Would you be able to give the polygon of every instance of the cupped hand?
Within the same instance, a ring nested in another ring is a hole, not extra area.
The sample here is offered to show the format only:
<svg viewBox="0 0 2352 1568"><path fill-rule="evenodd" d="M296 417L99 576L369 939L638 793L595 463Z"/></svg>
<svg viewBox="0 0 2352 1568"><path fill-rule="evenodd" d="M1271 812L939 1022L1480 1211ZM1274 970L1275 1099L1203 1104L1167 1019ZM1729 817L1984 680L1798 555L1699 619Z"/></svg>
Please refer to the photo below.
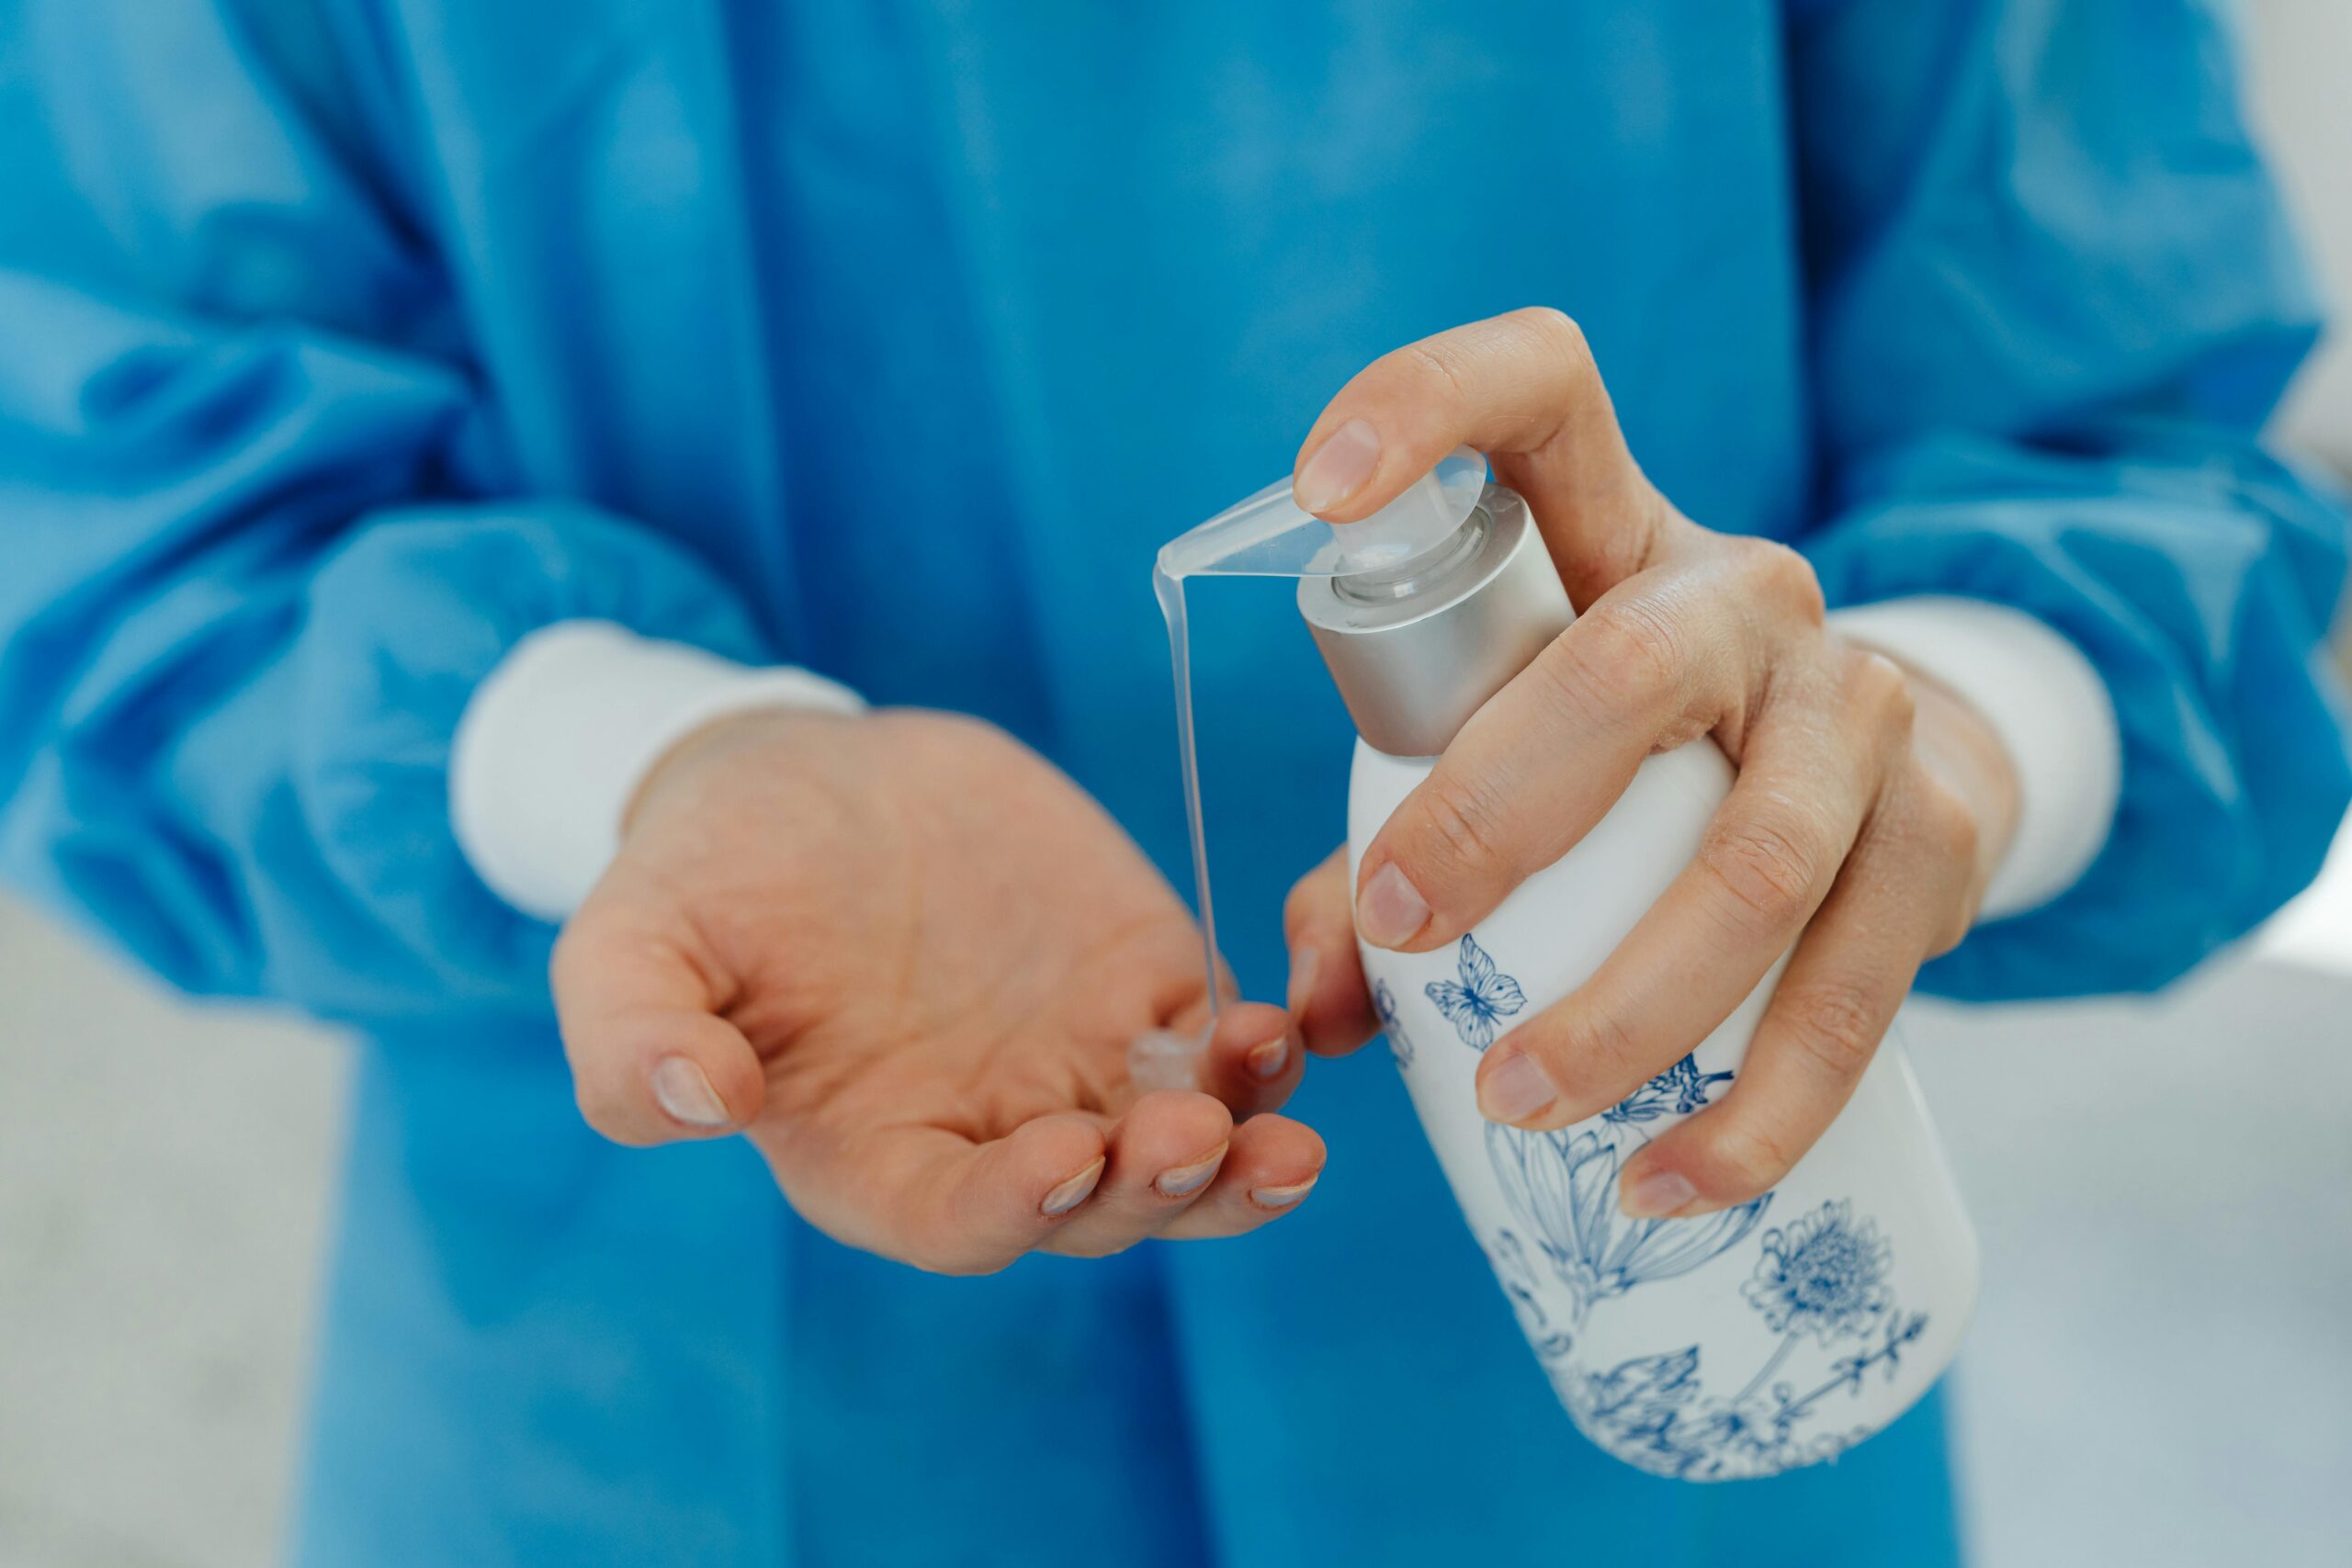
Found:
<svg viewBox="0 0 2352 1568"><path fill-rule="evenodd" d="M761 1151L797 1212L838 1240L938 1272L987 1272L1035 1248L1085 1256L1114 1252L1148 1236L1210 1237L1248 1231L1294 1208L1320 1174L1325 1149L1313 1131L1271 1111L1297 1083L1304 1055L1286 1013L1266 1005L1227 1002L1198 1068L1200 1089L1138 1093L1126 1075L1130 1042L1155 1027L1196 1032L1211 1011L1197 929L1185 907L1116 824L1059 771L991 726L944 715L898 709L857 717L763 712L721 722L675 747L638 791L616 859L561 933L551 971L582 1111L607 1136L633 1145L742 1133Z"/></svg>
<svg viewBox="0 0 2352 1568"><path fill-rule="evenodd" d="M1782 545L1712 532L1682 517L1633 461L1583 334L1559 311L1533 309L1463 327L1388 355L1355 378L1328 407L1305 442L1294 482L1302 505L1336 523L1365 517L1461 443L1487 452L1498 479L1523 494L1579 614L1572 626L1474 716L1365 851L1353 889L1339 855L1302 880L1288 908L1294 1002L1312 1050L1351 1049L1372 1028L1352 936L1390 950L1424 953L1457 940L1525 879L1561 857L1609 811L1645 756L1710 736L1737 767L1737 779L1696 855L1586 985L1495 1043L1477 1069L1478 1103L1489 1119L1529 1129L1555 1130L1605 1110L1678 1061L1728 1017L1782 954L1794 951L1732 1089L1628 1161L1620 1200L1634 1214L1694 1214L1747 1201L1775 1185L1831 1122L1864 1071L1922 962L1960 942L2015 824L2017 787L1997 739L1973 710L1930 682L1825 630L1823 595L1806 561Z"/></svg>

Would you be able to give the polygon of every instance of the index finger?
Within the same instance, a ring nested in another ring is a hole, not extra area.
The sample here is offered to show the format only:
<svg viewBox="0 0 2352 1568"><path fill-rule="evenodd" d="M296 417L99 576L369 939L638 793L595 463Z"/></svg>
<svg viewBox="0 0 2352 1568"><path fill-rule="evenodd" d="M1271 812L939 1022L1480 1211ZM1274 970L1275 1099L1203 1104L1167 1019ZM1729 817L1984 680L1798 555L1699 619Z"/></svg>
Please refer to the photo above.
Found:
<svg viewBox="0 0 2352 1568"><path fill-rule="evenodd" d="M1499 479L1524 496L1576 604L1581 606L1654 560L1667 535L1683 525L1643 475L1627 447L1591 350L1576 322L1555 309L1529 308L1455 328L1392 351L1356 375L1327 406L1304 441L1294 475L1294 492L1301 507L1333 523L1358 522L1388 502L1458 446L1467 445L1489 455Z"/></svg>

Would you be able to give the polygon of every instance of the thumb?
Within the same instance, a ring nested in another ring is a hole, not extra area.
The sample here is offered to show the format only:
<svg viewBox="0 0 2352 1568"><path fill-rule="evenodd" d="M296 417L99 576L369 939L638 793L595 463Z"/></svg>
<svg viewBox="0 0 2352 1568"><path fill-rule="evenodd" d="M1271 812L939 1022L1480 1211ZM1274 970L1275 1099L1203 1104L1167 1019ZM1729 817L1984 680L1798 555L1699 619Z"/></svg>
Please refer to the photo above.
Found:
<svg viewBox="0 0 2352 1568"><path fill-rule="evenodd" d="M683 916L660 913L603 884L564 927L551 963L550 976L563 1043L582 1115L596 1131L623 1145L646 1145L730 1134L757 1117L764 1097L764 1077L757 1054L741 1031L718 1013L727 998Z"/></svg>

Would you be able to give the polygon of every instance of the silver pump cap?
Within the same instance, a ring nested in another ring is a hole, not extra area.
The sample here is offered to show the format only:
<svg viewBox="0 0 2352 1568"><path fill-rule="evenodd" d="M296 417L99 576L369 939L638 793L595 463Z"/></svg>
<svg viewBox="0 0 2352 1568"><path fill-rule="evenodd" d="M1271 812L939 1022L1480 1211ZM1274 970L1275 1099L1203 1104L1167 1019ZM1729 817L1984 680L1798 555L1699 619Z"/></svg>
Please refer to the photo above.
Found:
<svg viewBox="0 0 2352 1568"><path fill-rule="evenodd" d="M1566 592L1521 496L1489 482L1470 515L1451 537L1411 559L1380 570L1299 580L1297 603L1360 734L1374 750L1398 757L1436 756L1485 702L1531 663L1574 619Z"/></svg>

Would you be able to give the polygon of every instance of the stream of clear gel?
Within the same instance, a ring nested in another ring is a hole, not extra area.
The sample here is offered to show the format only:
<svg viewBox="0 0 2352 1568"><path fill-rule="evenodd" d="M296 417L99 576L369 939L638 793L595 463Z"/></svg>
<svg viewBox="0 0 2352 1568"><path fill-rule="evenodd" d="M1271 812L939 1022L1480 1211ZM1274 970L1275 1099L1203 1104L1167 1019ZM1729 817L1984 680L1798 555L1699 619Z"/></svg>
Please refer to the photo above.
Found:
<svg viewBox="0 0 2352 1568"><path fill-rule="evenodd" d="M1167 626L1174 687L1180 765L1199 919L1202 929L1204 967L1211 1004L1212 1028L1220 1005L1215 919L1198 769L1190 671L1188 618L1182 580L1169 573L1163 565L1155 562L1152 585Z"/></svg>
<svg viewBox="0 0 2352 1568"><path fill-rule="evenodd" d="M1173 680L1181 773L1210 1010L1209 1020L1195 1035L1165 1029L1148 1031L1130 1043L1130 1077L1138 1089L1196 1088L1196 1065L1212 1036L1221 1006L1215 918L1195 737L1184 581L1195 574L1287 578L1329 577L1409 558L1458 526L1473 508L1488 475L1484 456L1464 447L1445 458L1394 502L1362 523L1347 525L1346 537L1293 503L1288 479L1279 480L1162 547L1152 570L1154 593L1167 625Z"/></svg>
<svg viewBox="0 0 2352 1568"><path fill-rule="evenodd" d="M1221 1007L1215 919L1198 769L1190 671L1188 621L1182 578L1170 573L1163 560L1155 562L1152 576L1154 592L1166 624L1173 677L1180 765L1210 1010L1208 1021L1194 1036L1170 1030L1148 1030L1130 1043L1129 1074L1138 1090L1196 1088L1195 1067L1213 1033Z"/></svg>

